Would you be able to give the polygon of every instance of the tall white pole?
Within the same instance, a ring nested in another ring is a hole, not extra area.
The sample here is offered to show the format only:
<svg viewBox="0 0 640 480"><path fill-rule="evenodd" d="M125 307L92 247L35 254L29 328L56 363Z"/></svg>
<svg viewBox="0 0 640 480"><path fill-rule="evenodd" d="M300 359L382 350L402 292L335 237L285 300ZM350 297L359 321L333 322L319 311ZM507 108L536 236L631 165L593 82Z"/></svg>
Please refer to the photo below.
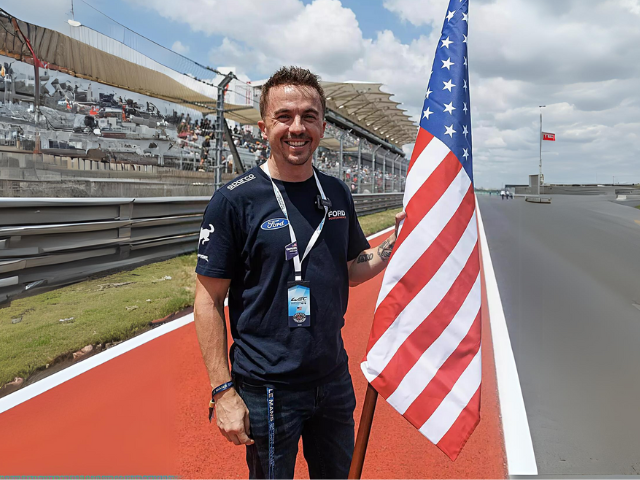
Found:
<svg viewBox="0 0 640 480"><path fill-rule="evenodd" d="M539 140L540 144L539 168L538 185L538 195L540 195L541 191L541 187L542 165L542 111L540 108L540 136Z"/></svg>
<svg viewBox="0 0 640 480"><path fill-rule="evenodd" d="M542 194L541 193L542 171L542 109L546 106L542 105L540 107L540 132L539 136L540 148L539 170L538 183L538 195Z"/></svg>

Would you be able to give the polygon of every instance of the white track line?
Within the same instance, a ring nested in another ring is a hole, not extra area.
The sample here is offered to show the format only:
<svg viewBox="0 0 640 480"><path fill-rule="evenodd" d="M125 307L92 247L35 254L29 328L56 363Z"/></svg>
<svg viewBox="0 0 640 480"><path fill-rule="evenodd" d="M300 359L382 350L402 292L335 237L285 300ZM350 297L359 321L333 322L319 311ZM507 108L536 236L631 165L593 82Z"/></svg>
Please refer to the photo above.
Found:
<svg viewBox="0 0 640 480"><path fill-rule="evenodd" d="M163 335L182 327L194 321L193 313L159 326L154 329L139 335L103 352L97 354L87 359L49 376L0 399L0 414L55 387L121 355ZM368 237L367 240L371 240L379 236L392 231L395 227L390 227ZM227 298L224 305L227 306Z"/></svg>
<svg viewBox="0 0 640 480"><path fill-rule="evenodd" d="M181 327L193 321L193 313L186 316L167 323L137 336L107 350L40 380L0 399L0 414L26 401L84 373L110 360L134 349L152 340Z"/></svg>
<svg viewBox="0 0 640 480"><path fill-rule="evenodd" d="M395 227L393 226L388 228L387 228L376 233L365 238L369 241L375 238L384 234L392 231Z"/></svg>
<svg viewBox="0 0 640 480"><path fill-rule="evenodd" d="M518 374L493 266L482 219L478 203L476 198L476 208L478 220L482 255L485 278L497 380L503 430L509 475L538 475L534 451Z"/></svg>

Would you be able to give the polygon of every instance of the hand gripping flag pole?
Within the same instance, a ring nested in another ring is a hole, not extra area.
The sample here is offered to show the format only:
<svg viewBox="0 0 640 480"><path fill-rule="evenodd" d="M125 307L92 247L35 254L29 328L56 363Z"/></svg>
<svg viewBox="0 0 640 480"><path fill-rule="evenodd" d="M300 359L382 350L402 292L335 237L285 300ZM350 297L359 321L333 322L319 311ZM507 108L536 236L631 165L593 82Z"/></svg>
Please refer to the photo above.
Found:
<svg viewBox="0 0 640 480"><path fill-rule="evenodd" d="M418 133L409 168L403 202L406 214L382 283L366 354L360 367L369 382L349 478L360 478L376 400L378 394L454 461L479 422L481 371L481 293L478 236L473 185L471 125L467 47L468 25L468 0L450 0L425 97Z"/></svg>

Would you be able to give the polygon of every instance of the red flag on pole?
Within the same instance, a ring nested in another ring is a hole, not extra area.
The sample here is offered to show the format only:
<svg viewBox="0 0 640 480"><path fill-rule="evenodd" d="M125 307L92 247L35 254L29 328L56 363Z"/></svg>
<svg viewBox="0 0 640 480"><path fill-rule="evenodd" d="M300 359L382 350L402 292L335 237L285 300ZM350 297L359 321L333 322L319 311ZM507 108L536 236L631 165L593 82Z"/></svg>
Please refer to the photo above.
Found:
<svg viewBox="0 0 640 480"><path fill-rule="evenodd" d="M552 133L543 132L543 140L550 141L555 141L555 135L556 134Z"/></svg>
<svg viewBox="0 0 640 480"><path fill-rule="evenodd" d="M481 371L481 292L478 238L473 181L467 41L468 31L468 0L450 0L436 54L407 180L403 202L406 216L384 277L377 304L366 355L361 366L367 380L388 402L423 434L454 461L479 422Z"/></svg>

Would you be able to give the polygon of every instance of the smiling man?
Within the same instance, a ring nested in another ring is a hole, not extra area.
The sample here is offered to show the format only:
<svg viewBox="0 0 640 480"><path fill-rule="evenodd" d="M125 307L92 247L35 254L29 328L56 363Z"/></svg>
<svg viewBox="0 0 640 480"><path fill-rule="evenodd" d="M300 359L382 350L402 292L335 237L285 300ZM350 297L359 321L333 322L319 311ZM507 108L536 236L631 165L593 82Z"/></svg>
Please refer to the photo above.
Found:
<svg viewBox="0 0 640 480"><path fill-rule="evenodd" d="M396 231L377 248L371 250L358 222L351 193L343 182L313 169L312 156L325 132L325 96L316 76L304 68L281 68L262 86L260 128L272 151L267 163L253 169L216 191L205 213L199 243L194 322L213 391L210 407L215 411L217 425L223 436L236 445L245 445L250 478L293 478L299 439L303 438L303 447L311 478L347 478L354 445L354 393L341 334L350 287L371 279L386 267L403 214L396 217ZM231 372L228 363L224 299L229 292L229 324L234 342L230 350Z"/></svg>

